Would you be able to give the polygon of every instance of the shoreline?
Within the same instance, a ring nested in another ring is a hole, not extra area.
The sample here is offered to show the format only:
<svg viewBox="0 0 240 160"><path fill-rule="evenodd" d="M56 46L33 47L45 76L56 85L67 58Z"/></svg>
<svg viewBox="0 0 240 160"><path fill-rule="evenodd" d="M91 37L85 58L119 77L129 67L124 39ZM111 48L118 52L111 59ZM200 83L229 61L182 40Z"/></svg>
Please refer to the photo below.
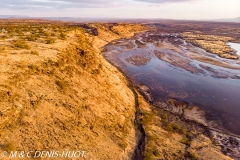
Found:
<svg viewBox="0 0 240 160"><path fill-rule="evenodd" d="M215 144L213 145L220 146L218 145L223 146L223 144L218 144L221 143L220 140L218 140L219 135L221 135L221 138L224 139L231 139L232 137L235 138L240 142L240 135L237 135L226 130L225 131L216 128L212 128L206 125L205 125L193 120L187 119L184 116L175 114L172 112L164 109L164 111L169 112L167 113L172 114L181 118L183 118L183 120L180 120L191 125L195 125L200 128L204 130L206 130L204 134L203 132L204 135L211 139L211 141ZM130 78L126 76L120 68L114 65L110 62L108 61L110 64L117 68L118 71L127 79L128 83L129 90L130 89L137 89L137 90L144 98L147 103L152 106L163 109L163 108L160 107L153 104L150 100L146 98L147 96L143 94L139 87L133 84L133 83ZM222 153L229 156L233 158L235 158L227 154L222 150ZM138 146L137 148L139 148Z"/></svg>

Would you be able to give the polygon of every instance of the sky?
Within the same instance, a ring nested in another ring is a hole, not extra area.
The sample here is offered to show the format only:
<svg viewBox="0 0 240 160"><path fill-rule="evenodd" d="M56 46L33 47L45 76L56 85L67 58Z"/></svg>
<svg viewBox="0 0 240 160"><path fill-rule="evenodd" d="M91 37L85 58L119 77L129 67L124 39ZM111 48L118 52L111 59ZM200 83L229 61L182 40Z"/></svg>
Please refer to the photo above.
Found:
<svg viewBox="0 0 240 160"><path fill-rule="evenodd" d="M205 19L216 19L233 18L240 17L240 0L114 0L116 1L110 0L0 0L0 15L16 15L36 17L70 17L93 18L152 18L179 19L194 19L198 20Z"/></svg>

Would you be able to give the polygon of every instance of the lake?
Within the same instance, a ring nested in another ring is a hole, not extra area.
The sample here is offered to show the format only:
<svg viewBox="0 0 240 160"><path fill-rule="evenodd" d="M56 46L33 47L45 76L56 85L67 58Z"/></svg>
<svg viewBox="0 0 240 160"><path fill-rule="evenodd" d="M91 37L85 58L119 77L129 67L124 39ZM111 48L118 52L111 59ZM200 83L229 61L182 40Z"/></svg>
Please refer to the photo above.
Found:
<svg viewBox="0 0 240 160"><path fill-rule="evenodd" d="M156 35L156 33L147 32L135 35L132 39L123 39L115 41L105 47L106 51L102 53L106 59L124 72L124 74L130 78L133 84L138 85L144 85L148 87L154 103L161 102L166 102L170 97L191 104L200 106L205 111L211 115L211 119L216 119L219 123L220 128L223 127L233 133L240 135L240 65L240 61L221 58L216 55L207 52L186 42L177 36L177 34L162 34ZM231 43L231 46L237 50L236 45Z"/></svg>
<svg viewBox="0 0 240 160"><path fill-rule="evenodd" d="M240 44L238 43L228 43L229 46L235 50L236 50L238 55L240 56Z"/></svg>

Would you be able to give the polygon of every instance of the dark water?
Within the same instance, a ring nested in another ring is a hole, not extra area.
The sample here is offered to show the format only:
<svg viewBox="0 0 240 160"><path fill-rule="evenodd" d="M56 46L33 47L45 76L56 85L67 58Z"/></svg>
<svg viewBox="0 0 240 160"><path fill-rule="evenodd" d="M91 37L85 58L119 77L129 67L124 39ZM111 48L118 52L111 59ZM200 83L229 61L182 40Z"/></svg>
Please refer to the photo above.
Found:
<svg viewBox="0 0 240 160"><path fill-rule="evenodd" d="M211 114L213 118L220 120L224 128L236 134L240 134L240 60L229 60L223 59L202 50L189 44L177 37L164 37L155 38L154 41L145 41L147 40L141 37L148 37L151 33L139 34L129 40L122 40L116 41L116 44L110 44L105 47L106 51L103 54L105 58L116 66L122 69L123 71L135 84L148 86L150 88L150 92L155 102L165 101L170 98L172 98L192 104L198 105L207 112ZM204 60L199 61L195 58L191 57L189 53L193 54L193 55L217 60L217 62L212 63L204 62ZM141 44L135 44L136 40L140 40ZM153 45L158 42L159 46Z"/></svg>

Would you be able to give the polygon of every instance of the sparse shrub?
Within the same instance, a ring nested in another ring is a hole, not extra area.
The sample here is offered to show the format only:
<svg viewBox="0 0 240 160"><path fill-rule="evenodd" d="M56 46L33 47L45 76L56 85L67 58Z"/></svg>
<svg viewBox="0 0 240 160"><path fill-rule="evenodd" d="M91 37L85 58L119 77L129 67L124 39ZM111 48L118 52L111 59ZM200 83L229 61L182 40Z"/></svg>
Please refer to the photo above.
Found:
<svg viewBox="0 0 240 160"><path fill-rule="evenodd" d="M164 128L166 131L172 132L173 131L172 124L170 121L169 124L168 122Z"/></svg>
<svg viewBox="0 0 240 160"><path fill-rule="evenodd" d="M153 154L155 157L159 157L161 155L159 151L158 150L154 150L153 153Z"/></svg>
<svg viewBox="0 0 240 160"><path fill-rule="evenodd" d="M184 137L180 142L186 145L190 145L190 139L186 137Z"/></svg>
<svg viewBox="0 0 240 160"><path fill-rule="evenodd" d="M197 160L198 158L197 154L195 152L191 151L190 150L187 154L187 158L188 157L192 160Z"/></svg>
<svg viewBox="0 0 240 160"><path fill-rule="evenodd" d="M57 86L58 86L63 90L64 90L68 87L67 86L65 82L60 80L56 80L56 82L55 82Z"/></svg>
<svg viewBox="0 0 240 160"><path fill-rule="evenodd" d="M13 143L9 142L8 143L4 145L4 150L8 152L9 153L15 149L15 147Z"/></svg>
<svg viewBox="0 0 240 160"><path fill-rule="evenodd" d="M153 118L153 113L146 112L142 114L144 114L144 117L142 121L143 124L148 124L152 122Z"/></svg>
<svg viewBox="0 0 240 160"><path fill-rule="evenodd" d="M38 68L34 65L32 64L27 66L29 67L28 68L33 70L34 69Z"/></svg>
<svg viewBox="0 0 240 160"><path fill-rule="evenodd" d="M158 135L148 135L148 139L151 141L155 141L154 142L158 140L159 139Z"/></svg>
<svg viewBox="0 0 240 160"><path fill-rule="evenodd" d="M187 137L189 136L187 136L189 132L187 132L187 129L183 128L181 128L181 126L175 123L169 122L167 123L162 127L167 131L172 132L174 132L179 134L186 135ZM189 138L191 138L190 136Z"/></svg>
<svg viewBox="0 0 240 160"><path fill-rule="evenodd" d="M94 69L93 71L92 69L92 74L99 74L99 70L98 69Z"/></svg>
<svg viewBox="0 0 240 160"><path fill-rule="evenodd" d="M39 52L35 50L34 50L30 52L30 54L39 55Z"/></svg>
<svg viewBox="0 0 240 160"><path fill-rule="evenodd" d="M129 144L125 141L121 141L119 144L120 147L124 149L126 149L128 145Z"/></svg>
<svg viewBox="0 0 240 160"><path fill-rule="evenodd" d="M23 32L19 32L21 33L18 33L19 38L21 38L22 39L24 35Z"/></svg>
<svg viewBox="0 0 240 160"><path fill-rule="evenodd" d="M151 159L152 155L152 152L150 151L145 151L144 154L144 160L152 160L152 157Z"/></svg>
<svg viewBox="0 0 240 160"><path fill-rule="evenodd" d="M43 34L45 37L49 37L49 33L45 32L43 32Z"/></svg>
<svg viewBox="0 0 240 160"><path fill-rule="evenodd" d="M28 38L25 38L29 41L33 41L37 40L37 35L36 34L32 34L26 37Z"/></svg>
<svg viewBox="0 0 240 160"><path fill-rule="evenodd" d="M163 120L167 120L168 119L168 115L165 113L161 115L161 117Z"/></svg>
<svg viewBox="0 0 240 160"><path fill-rule="evenodd" d="M186 135L188 138L192 138L193 136L193 135L190 131L186 133L188 134Z"/></svg>
<svg viewBox="0 0 240 160"><path fill-rule="evenodd" d="M16 49L30 49L30 46L23 40L15 40L13 41L12 42L13 48Z"/></svg>
<svg viewBox="0 0 240 160"><path fill-rule="evenodd" d="M179 133L185 135L187 135L187 129L183 128L180 128Z"/></svg>
<svg viewBox="0 0 240 160"><path fill-rule="evenodd" d="M56 34L55 33L51 33L51 36L56 36Z"/></svg>
<svg viewBox="0 0 240 160"><path fill-rule="evenodd" d="M0 51L5 51L6 49L6 47L4 46L2 47L0 47Z"/></svg>
<svg viewBox="0 0 240 160"><path fill-rule="evenodd" d="M0 38L0 39L4 39L3 40L8 38L8 36L6 35L2 35Z"/></svg>
<svg viewBox="0 0 240 160"><path fill-rule="evenodd" d="M31 51L25 50L20 53L22 54L30 54L30 52Z"/></svg>
<svg viewBox="0 0 240 160"><path fill-rule="evenodd" d="M172 129L176 131L179 131L180 130L180 126L178 124L172 123Z"/></svg>
<svg viewBox="0 0 240 160"><path fill-rule="evenodd" d="M61 40L65 40L66 39L66 35L65 34L61 32L60 34L60 38Z"/></svg>
<svg viewBox="0 0 240 160"><path fill-rule="evenodd" d="M55 41L55 39L51 38L49 38L46 40L46 44L53 44Z"/></svg>

